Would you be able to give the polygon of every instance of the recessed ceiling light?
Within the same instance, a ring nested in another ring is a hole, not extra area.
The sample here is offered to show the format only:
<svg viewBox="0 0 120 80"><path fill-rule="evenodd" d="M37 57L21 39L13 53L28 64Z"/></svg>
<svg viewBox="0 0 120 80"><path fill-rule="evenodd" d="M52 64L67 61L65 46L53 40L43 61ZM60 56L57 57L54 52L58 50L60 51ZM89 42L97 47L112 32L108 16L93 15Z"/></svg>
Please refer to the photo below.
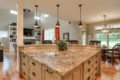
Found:
<svg viewBox="0 0 120 80"><path fill-rule="evenodd" d="M10 10L10 13L14 15L17 15L17 11L13 10Z"/></svg>

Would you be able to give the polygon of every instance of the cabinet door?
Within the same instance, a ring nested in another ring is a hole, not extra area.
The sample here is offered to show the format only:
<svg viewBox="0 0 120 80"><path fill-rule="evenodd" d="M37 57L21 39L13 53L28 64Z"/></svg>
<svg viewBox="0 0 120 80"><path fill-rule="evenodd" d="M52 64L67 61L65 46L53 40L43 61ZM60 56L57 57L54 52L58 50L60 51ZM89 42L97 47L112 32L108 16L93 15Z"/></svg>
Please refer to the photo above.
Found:
<svg viewBox="0 0 120 80"><path fill-rule="evenodd" d="M45 76L44 74L45 80L57 80L53 75L53 73L51 72L45 71Z"/></svg>
<svg viewBox="0 0 120 80"><path fill-rule="evenodd" d="M41 80L41 64L33 59L30 59L30 79L33 80Z"/></svg>
<svg viewBox="0 0 120 80"><path fill-rule="evenodd" d="M43 76L42 74L42 80L62 80L60 76L58 74L51 70L45 67L41 68L43 69L43 74L42 72Z"/></svg>

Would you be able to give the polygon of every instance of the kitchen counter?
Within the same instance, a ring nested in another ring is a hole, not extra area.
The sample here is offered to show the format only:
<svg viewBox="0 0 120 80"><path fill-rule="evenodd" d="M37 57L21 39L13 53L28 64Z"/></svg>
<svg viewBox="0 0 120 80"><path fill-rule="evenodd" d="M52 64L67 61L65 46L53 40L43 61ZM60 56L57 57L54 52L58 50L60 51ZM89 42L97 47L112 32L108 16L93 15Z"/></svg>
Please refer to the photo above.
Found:
<svg viewBox="0 0 120 80"><path fill-rule="evenodd" d="M34 60L35 62L39 63L43 66L45 66L45 67L50 69L51 71L49 71L49 74L52 70L53 71L55 71L53 72L61 76L62 77L64 77L69 74L74 72L76 68L81 67L81 72L82 70L81 75L84 77L79 80L89 80L85 78L90 76L85 76L82 74L88 74L83 72L86 71L83 69L87 69L84 67L88 67L89 69L89 66L86 66L85 66L87 62L87 64L88 65L88 63L91 62L87 60L93 60L97 54L98 56L99 57L97 61L99 61L98 65L99 67L98 74L100 74L100 49L96 48L86 47L87 48L83 47L85 48L80 47L79 49L79 46L76 50L76 48L71 49L73 48L66 50L68 51L60 51L53 49L55 50L50 49L46 49L36 50L32 49L34 50L27 50L29 49L23 50L21 50L21 54L25 55L26 56L30 59ZM59 80L65 80L67 79L62 79L62 78ZM39 80L44 80L43 78ZM91 68L93 68L92 66ZM46 78L45 80L47 80ZM51 78L50 80L52 80ZM55 80L57 80L56 78Z"/></svg>
<svg viewBox="0 0 120 80"><path fill-rule="evenodd" d="M39 51L22 51L22 53L23 53L39 62L44 65L50 68L55 71L59 74L64 76L66 74L72 70L76 67L80 65L87 60L98 53L98 51L92 50L75 50L61 51L62 52L58 51L49 51L41 50Z"/></svg>

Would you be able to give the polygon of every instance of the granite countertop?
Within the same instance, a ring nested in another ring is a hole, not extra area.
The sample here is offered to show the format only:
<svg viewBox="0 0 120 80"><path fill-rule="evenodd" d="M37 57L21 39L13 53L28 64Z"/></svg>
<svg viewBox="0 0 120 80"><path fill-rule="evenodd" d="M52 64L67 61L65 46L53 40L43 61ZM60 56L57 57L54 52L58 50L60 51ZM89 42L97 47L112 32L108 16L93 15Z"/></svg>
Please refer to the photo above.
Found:
<svg viewBox="0 0 120 80"><path fill-rule="evenodd" d="M98 53L100 51L96 49L97 50L93 49L94 50L90 49L80 49L82 50L78 49L73 49L66 51L61 51L60 53L60 51L40 50L36 50L28 51L30 50L22 51L22 53L23 53L30 57L39 62L43 65L44 65L53 70L62 76L66 75L68 73L74 69L78 66L80 66L80 65L91 57Z"/></svg>

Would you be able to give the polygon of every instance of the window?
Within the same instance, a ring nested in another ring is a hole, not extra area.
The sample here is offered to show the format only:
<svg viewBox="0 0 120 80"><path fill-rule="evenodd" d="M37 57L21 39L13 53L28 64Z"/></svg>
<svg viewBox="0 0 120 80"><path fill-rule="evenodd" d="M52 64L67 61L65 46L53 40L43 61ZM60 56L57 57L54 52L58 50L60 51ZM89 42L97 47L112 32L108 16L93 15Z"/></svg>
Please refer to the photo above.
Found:
<svg viewBox="0 0 120 80"><path fill-rule="evenodd" d="M105 45L109 48L112 48L116 43L120 43L120 25L113 25L106 27L111 30L110 31L109 33L103 33L102 34L101 29L105 29L104 28L103 26L97 26L96 29L96 40L97 40L101 41L101 45Z"/></svg>
<svg viewBox="0 0 120 80"><path fill-rule="evenodd" d="M120 32L116 32L118 33L109 33L109 47L112 48L114 44L115 45L116 43L120 43Z"/></svg>
<svg viewBox="0 0 120 80"><path fill-rule="evenodd" d="M8 37L8 32L6 31L0 31L0 38L7 37Z"/></svg>
<svg viewBox="0 0 120 80"><path fill-rule="evenodd" d="M96 39L99 41L101 41L101 45L106 45L107 47L107 33L97 33L96 35Z"/></svg>
<svg viewBox="0 0 120 80"><path fill-rule="evenodd" d="M50 40L54 41L55 35L55 29L48 29L46 30L45 31L45 40Z"/></svg>
<svg viewBox="0 0 120 80"><path fill-rule="evenodd" d="M83 31L82 34L82 44L85 45L86 45L86 31Z"/></svg>

